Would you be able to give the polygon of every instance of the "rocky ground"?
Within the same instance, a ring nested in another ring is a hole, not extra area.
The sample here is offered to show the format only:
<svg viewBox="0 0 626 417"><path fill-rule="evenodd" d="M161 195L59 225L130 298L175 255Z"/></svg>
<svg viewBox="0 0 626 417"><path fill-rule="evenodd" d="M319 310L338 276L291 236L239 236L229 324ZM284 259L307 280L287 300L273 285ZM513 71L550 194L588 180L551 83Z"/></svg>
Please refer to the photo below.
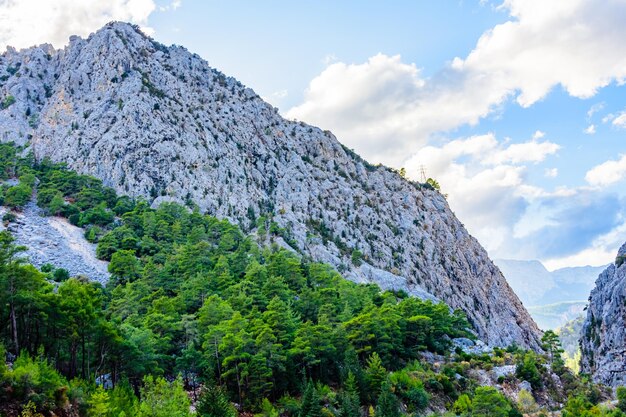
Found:
<svg viewBox="0 0 626 417"><path fill-rule="evenodd" d="M27 247L26 255L31 263L37 267L48 263L57 268L66 268L71 276L83 275L102 284L106 283L110 275L107 269L108 263L97 259L95 253L96 245L90 243L84 238L82 229L71 224L64 218L56 217L44 217L40 208L32 201L20 212L15 212L16 220L7 225L6 229L12 232L18 245L23 245ZM0 207L0 217L9 210L5 207ZM5 226L0 224L0 230L4 230Z"/></svg>

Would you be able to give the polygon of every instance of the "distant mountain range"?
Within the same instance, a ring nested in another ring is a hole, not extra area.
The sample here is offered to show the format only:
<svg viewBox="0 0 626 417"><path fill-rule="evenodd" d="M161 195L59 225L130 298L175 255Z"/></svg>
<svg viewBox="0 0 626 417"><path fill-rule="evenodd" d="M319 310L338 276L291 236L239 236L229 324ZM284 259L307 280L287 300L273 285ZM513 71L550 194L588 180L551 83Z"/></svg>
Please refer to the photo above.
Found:
<svg viewBox="0 0 626 417"><path fill-rule="evenodd" d="M542 329L553 329L558 327L582 314L597 277L607 266L568 267L549 272L540 261L533 260L527 261L498 259L493 262L499 267L510 285Z"/></svg>

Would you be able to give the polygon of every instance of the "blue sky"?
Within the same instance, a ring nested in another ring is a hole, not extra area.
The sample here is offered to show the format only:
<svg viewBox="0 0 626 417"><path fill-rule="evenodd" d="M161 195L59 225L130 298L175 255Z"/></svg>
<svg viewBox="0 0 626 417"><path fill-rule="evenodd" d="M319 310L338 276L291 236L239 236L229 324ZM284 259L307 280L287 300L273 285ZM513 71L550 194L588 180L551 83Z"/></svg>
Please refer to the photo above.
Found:
<svg viewBox="0 0 626 417"><path fill-rule="evenodd" d="M332 130L338 139L371 161L405 168L410 176L419 180L421 166L440 182L452 209L495 258L540 259L550 268L588 264L601 265L612 261L619 245L626 240L626 103L623 82L626 77L626 26L626 5L621 0L607 0L600 3L589 0L409 1L320 1L94 0L87 5L79 0L49 0L44 8L37 0L24 0L15 4L0 0L0 48L7 44L22 47L47 41L60 48L71 34L87 35L111 19L135 22L161 43L182 45L206 59L210 65L252 87L286 117L301 120Z"/></svg>

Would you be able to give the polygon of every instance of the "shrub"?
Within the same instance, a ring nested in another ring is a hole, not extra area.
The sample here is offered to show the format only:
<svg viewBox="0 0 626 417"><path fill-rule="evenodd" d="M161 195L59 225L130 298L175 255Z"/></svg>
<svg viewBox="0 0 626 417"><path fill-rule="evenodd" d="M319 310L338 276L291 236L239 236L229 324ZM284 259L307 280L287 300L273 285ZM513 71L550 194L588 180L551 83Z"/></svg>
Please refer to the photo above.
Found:
<svg viewBox="0 0 626 417"><path fill-rule="evenodd" d="M5 198L5 204L12 208L18 208L22 207L27 204L31 197L32 193L32 189L28 186L24 184L19 184L19 185L11 187L7 190Z"/></svg>

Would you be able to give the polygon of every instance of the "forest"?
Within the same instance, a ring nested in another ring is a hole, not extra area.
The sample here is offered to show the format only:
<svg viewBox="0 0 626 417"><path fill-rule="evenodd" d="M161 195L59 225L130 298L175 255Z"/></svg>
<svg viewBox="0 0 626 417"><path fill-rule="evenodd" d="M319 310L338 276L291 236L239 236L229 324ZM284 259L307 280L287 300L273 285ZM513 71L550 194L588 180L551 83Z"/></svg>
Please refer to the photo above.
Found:
<svg viewBox="0 0 626 417"><path fill-rule="evenodd" d="M618 391L618 408L609 410L599 405L609 394L583 376L576 376L564 364L558 339L546 331L544 353L525 351L513 346L486 354L469 354L453 347L452 338L476 338L464 314L441 303L420 300L400 291L382 291L377 286L351 283L330 266L317 263L272 243L281 232L268 213L251 214L257 227L247 234L234 225L201 212L192 204L165 203L154 209L148 201L121 196L97 179L72 172L64 165L36 159L10 143L0 145L1 204L11 209L2 218L6 228L25 205L34 201L50 216L61 216L84 230L85 238L97 245L96 256L109 262L110 281L104 286L84 276L70 277L65 269L48 264L37 268L30 264L8 230L0 231L0 357L0 414L11 416L178 416L233 417L238 415L267 417L288 416L300 417L419 416L428 411L446 410L449 416L515 416L540 411L535 398L528 392L514 402L492 387L480 386L472 370L515 364L515 375L507 378L528 381L535 392L549 392L561 402L564 416L623 416L626 409L626 392ZM558 375L565 388L555 386L551 374Z"/></svg>

